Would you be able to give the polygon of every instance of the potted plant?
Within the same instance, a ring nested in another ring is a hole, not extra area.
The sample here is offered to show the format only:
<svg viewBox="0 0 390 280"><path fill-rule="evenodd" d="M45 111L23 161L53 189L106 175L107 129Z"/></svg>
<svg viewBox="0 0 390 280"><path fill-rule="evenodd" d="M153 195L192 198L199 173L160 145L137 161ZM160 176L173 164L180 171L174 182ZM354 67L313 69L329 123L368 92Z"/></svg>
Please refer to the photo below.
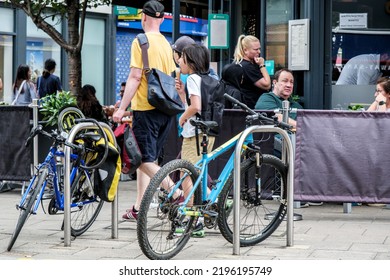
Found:
<svg viewBox="0 0 390 280"><path fill-rule="evenodd" d="M57 94L47 95L41 99L41 105L40 112L42 115L42 120L46 122L46 125L51 126L56 126L57 122L58 116L61 110L67 107L77 106L77 102L75 96L69 91L63 91Z"/></svg>

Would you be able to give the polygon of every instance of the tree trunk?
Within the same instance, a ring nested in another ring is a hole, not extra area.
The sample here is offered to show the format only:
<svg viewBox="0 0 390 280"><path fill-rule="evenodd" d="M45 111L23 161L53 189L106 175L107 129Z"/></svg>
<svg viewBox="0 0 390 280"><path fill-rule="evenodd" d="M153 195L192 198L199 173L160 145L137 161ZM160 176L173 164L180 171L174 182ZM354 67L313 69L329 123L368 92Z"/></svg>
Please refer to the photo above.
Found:
<svg viewBox="0 0 390 280"><path fill-rule="evenodd" d="M69 89L72 93L76 95L80 92L81 88L81 83L82 79L81 74L81 45L77 44L79 43L79 2L72 0L68 0L68 39L69 45L73 46L73 49L71 51L67 51L68 56L69 70Z"/></svg>

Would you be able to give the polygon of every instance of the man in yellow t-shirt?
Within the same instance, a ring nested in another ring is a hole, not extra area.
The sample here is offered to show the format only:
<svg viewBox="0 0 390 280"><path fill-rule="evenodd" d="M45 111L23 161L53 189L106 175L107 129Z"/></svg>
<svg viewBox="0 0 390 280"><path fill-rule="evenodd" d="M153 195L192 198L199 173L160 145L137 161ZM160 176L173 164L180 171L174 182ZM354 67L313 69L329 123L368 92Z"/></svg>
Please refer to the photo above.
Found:
<svg viewBox="0 0 390 280"><path fill-rule="evenodd" d="M147 102L147 90L148 86L146 77L143 71L142 53L141 48L137 39L132 42L131 51L131 55L130 72L127 80L124 94L119 109L114 113L113 118L115 122L119 122L124 115L127 107L131 103L131 108L133 111L133 130L142 154L142 163L137 171L137 196L135 204L122 215L123 219L128 220L136 220L143 195L150 180L160 168L156 162L160 154L167 139L168 134L175 120L175 116L169 116L161 112ZM170 75L176 68L173 58L172 50L170 44L160 32L160 26L164 19L164 7L159 1L149 1L144 4L142 12L141 24L149 43L148 53L149 63L149 67L158 69L163 72Z"/></svg>

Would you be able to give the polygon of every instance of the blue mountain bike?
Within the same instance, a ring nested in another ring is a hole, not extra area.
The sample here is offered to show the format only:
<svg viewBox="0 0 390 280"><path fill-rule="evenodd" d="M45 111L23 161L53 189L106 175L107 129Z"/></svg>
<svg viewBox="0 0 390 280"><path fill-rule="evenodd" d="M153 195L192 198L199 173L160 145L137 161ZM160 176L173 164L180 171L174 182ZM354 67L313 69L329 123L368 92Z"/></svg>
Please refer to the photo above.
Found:
<svg viewBox="0 0 390 280"><path fill-rule="evenodd" d="M236 144L241 134L237 135L207 155L208 132L211 128L217 126L215 122L191 120L191 124L202 131L202 159L194 165L185 160L173 160L163 166L152 179L143 197L138 215L137 226L137 233L139 245L143 253L150 259L169 259L178 254L188 241L201 216L205 227L210 228L218 227L225 239L233 243L233 182L234 150L217 179L208 183L208 169L210 162L232 149ZM240 212L240 246L252 246L261 242L271 235L278 227L286 214L287 208L287 166L278 158L272 155L263 154L251 134L245 140L241 153ZM250 126L255 121L268 122L285 129L290 129L289 125L267 117L250 109L244 104L229 96L229 100L241 107L244 111L250 114L246 118L246 126ZM181 204L173 198L178 189L184 190L185 200Z"/></svg>
<svg viewBox="0 0 390 280"><path fill-rule="evenodd" d="M64 180L63 167L61 163L61 158L64 158L63 145L71 147L73 151L70 157L72 166L70 175L71 189L71 232L72 236L78 236L84 233L93 223L96 219L103 205L103 200L100 199L95 192L94 178L96 170L105 160L108 154L107 137L103 129L96 120L90 119L84 119L78 121L94 122L99 129L91 131L86 130L79 133L76 138L74 143L67 142L67 133L63 130L61 134L55 130L50 133L44 131L41 125L33 128L26 142L26 146L36 135L41 134L53 140L53 143L44 161L36 167L36 171L24 193L23 191L22 198L15 208L19 211L19 215L15 229L8 244L7 251L11 250L25 223L30 215L36 215L39 206L45 198L44 191L50 188L54 189L54 195L49 197L48 212L51 215L64 213ZM74 108L64 111L70 116L75 114ZM104 140L104 145L99 147L96 143L103 138ZM61 226L63 230L64 222Z"/></svg>

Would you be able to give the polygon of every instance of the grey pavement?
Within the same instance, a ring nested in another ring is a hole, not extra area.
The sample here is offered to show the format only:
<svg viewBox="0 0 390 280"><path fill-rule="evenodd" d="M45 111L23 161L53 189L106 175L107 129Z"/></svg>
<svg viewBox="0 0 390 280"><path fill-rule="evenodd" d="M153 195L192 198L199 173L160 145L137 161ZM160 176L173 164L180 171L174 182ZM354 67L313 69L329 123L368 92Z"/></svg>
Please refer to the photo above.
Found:
<svg viewBox="0 0 390 280"><path fill-rule="evenodd" d="M256 246L240 248L240 255L233 255L233 245L226 241L218 231L206 229L206 238L191 238L185 248L173 259L182 260L226 259L231 260L346 260L390 260L390 210L382 207L354 206L349 214L343 213L343 206L339 204L324 203L324 205L298 209L293 212L303 215L303 220L294 222L293 246L286 247L286 222L283 222L276 232L270 237ZM131 259L146 260L138 245L136 235L136 224L132 222L121 222L121 214L132 205L135 200L136 190L136 181L120 181L118 196L119 212L118 239L111 239L111 204L106 203L97 220L85 234L71 241L71 246L65 247L63 241L64 234L61 228L63 216L44 214L41 208L36 216L30 217L24 226L11 252L7 252L6 248L15 226L18 213L15 207L20 197L20 188L0 193L0 260L34 259L39 260L126 260Z"/></svg>

